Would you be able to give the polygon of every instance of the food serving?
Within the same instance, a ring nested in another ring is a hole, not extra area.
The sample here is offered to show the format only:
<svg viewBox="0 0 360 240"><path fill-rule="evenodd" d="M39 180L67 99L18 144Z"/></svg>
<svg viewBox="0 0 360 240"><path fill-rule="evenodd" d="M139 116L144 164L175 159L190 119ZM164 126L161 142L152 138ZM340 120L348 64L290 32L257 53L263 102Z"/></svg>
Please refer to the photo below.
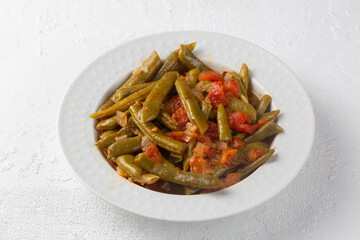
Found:
<svg viewBox="0 0 360 240"><path fill-rule="evenodd" d="M280 112L279 110L269 111L271 99L267 94L258 99L251 89L250 73L247 65L243 64L239 72L232 71L219 73L204 64L193 53L196 43L181 46L169 55L163 63L155 50L142 64L141 67L135 70L127 81L110 96L91 117L99 120L95 128L99 131L99 138L96 144L119 174L129 180L146 188L166 193L181 194L193 194L214 192L228 187L241 181L267 161L276 150L269 147L271 136L282 132L282 128L274 122Z"/></svg>

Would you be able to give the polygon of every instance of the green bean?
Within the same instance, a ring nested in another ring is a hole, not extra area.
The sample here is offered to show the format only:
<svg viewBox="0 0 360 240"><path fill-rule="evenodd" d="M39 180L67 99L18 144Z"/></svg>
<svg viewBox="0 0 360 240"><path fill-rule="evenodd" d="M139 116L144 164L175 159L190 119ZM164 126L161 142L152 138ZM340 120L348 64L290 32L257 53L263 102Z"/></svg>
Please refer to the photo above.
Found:
<svg viewBox="0 0 360 240"><path fill-rule="evenodd" d="M114 103L111 99L107 99L104 104L102 104L99 108L97 112L101 112L113 105Z"/></svg>
<svg viewBox="0 0 360 240"><path fill-rule="evenodd" d="M209 91L211 87L213 82L209 81L200 81L202 82L198 82L195 86L195 88L203 92L209 92Z"/></svg>
<svg viewBox="0 0 360 240"><path fill-rule="evenodd" d="M253 122L256 122L256 110L250 104L246 103L235 97L231 97L229 102L227 106L230 110L236 112L236 111L240 111L248 115L250 115L249 116Z"/></svg>
<svg viewBox="0 0 360 240"><path fill-rule="evenodd" d="M218 130L219 140L222 141L230 141L232 140L232 136L230 128L226 111L224 106L222 105L224 104L219 104L217 111L217 118Z"/></svg>
<svg viewBox="0 0 360 240"><path fill-rule="evenodd" d="M169 158L175 163L181 162L183 158L182 155L183 154L179 154L171 152L169 155Z"/></svg>
<svg viewBox="0 0 360 240"><path fill-rule="evenodd" d="M198 127L201 134L205 133L209 126L205 117L201 110L198 102L191 92L190 88L189 87L185 82L185 81L180 78L178 78L175 83L176 89L190 121Z"/></svg>
<svg viewBox="0 0 360 240"><path fill-rule="evenodd" d="M117 157L117 156L127 154L136 152L141 150L141 141L142 137L140 136L135 136L137 137L126 138L119 140L112 144L108 147L108 158Z"/></svg>
<svg viewBox="0 0 360 240"><path fill-rule="evenodd" d="M115 159L115 163L130 177L137 182L143 185L144 184L152 184L156 182L159 178L159 176L155 176L157 175L143 173L144 171L140 167L133 163L133 161L135 157L132 155L123 155L121 156L120 156Z"/></svg>
<svg viewBox="0 0 360 240"><path fill-rule="evenodd" d="M243 132L241 133L239 133L234 136L234 138L239 138L243 140L248 134Z"/></svg>
<svg viewBox="0 0 360 240"><path fill-rule="evenodd" d="M182 63L187 67L190 69L196 68L200 70L201 71L211 71L211 69L209 68L198 59L192 52L189 48L184 45L180 45L179 58Z"/></svg>
<svg viewBox="0 0 360 240"><path fill-rule="evenodd" d="M168 95L174 84L176 80L179 75L177 72L173 71L174 72L168 72L163 75L163 76L157 83L153 88L147 97L143 105L143 106L141 114L141 118L143 122L146 122L154 120L158 115L159 114L161 105L166 95Z"/></svg>
<svg viewBox="0 0 360 240"><path fill-rule="evenodd" d="M158 80L167 72L174 71L176 70L178 65L181 63L178 57L179 49L178 49L174 51L166 58L166 59L158 72L155 76L154 79L154 81ZM184 45L187 46L191 51L195 48L196 44L196 42L188 44Z"/></svg>
<svg viewBox="0 0 360 240"><path fill-rule="evenodd" d="M98 130L107 130L112 129L118 126L119 126L117 122L117 118L115 114L114 116L111 117L100 121L97 125L96 128Z"/></svg>
<svg viewBox="0 0 360 240"><path fill-rule="evenodd" d="M247 176L258 168L262 165L272 156L275 151L276 150L272 149L271 150L262 156L260 157L252 163L250 164L244 168L238 170L241 174L241 178L243 179L247 177Z"/></svg>
<svg viewBox="0 0 360 240"><path fill-rule="evenodd" d="M185 154L183 164L183 170L186 171L189 169L189 163L190 159L192 156L193 152L192 152L195 147L197 143L197 141L195 140L191 140L188 144Z"/></svg>
<svg viewBox="0 0 360 240"><path fill-rule="evenodd" d="M191 187L185 186L184 191L185 189L185 194L188 195L192 195L201 191L203 190L200 188L195 187Z"/></svg>
<svg viewBox="0 0 360 240"><path fill-rule="evenodd" d="M152 83L146 82L145 83L141 83L136 85L134 85L127 87L120 88L117 90L118 98L122 99L138 91L139 91L144 88L150 85Z"/></svg>
<svg viewBox="0 0 360 240"><path fill-rule="evenodd" d="M271 96L270 96L266 94L261 98L261 99L259 104L256 110L257 111L257 115L258 117L263 114L264 114L269 105L271 101Z"/></svg>
<svg viewBox="0 0 360 240"><path fill-rule="evenodd" d="M158 121L162 124L169 129L174 131L175 130L179 130L181 128L179 124L174 120L172 118L170 114L162 110L159 114L156 119Z"/></svg>
<svg viewBox="0 0 360 240"><path fill-rule="evenodd" d="M206 120L208 120L211 112L212 110L212 105L210 104L205 103L207 102L202 101L200 102L201 108L201 109L204 115Z"/></svg>
<svg viewBox="0 0 360 240"><path fill-rule="evenodd" d="M199 71L197 68L193 68L195 69L192 69L187 73L186 78L185 80L188 85L192 88L194 88L196 85L198 81L198 77Z"/></svg>
<svg viewBox="0 0 360 240"><path fill-rule="evenodd" d="M148 157L145 154L141 153L135 157L134 163L136 164L148 172L159 176L163 180L183 185L202 188L207 189L218 188L221 184L219 178L211 175L191 173L189 172L183 171L173 167L168 167L161 164L157 163L152 159Z"/></svg>
<svg viewBox="0 0 360 240"><path fill-rule="evenodd" d="M256 143L252 143L248 144L243 147L237 149L237 158L236 163L232 166L231 167L223 166L215 167L214 172L214 176L221 177L227 173L237 168L242 165L247 163L248 156L248 152L252 149L264 150L266 153L270 150L268 144L262 142L258 142Z"/></svg>
<svg viewBox="0 0 360 240"><path fill-rule="evenodd" d="M152 131L157 127L151 122L142 122L139 116L139 113L141 109L141 105L137 104L130 106L130 112L133 118L135 123L143 134L148 136L154 143L163 148L171 152L179 153L179 154L183 153L186 147L187 146L183 143L179 141L173 139L165 135L159 131Z"/></svg>
<svg viewBox="0 0 360 240"><path fill-rule="evenodd" d="M117 102L121 100L123 96L121 94L121 89L126 88L131 86L149 81L152 76L155 72L160 66L161 64L161 60L156 51L153 51L147 60L143 61L142 66L134 71L130 78L112 95L110 99L114 102Z"/></svg>
<svg viewBox="0 0 360 240"><path fill-rule="evenodd" d="M113 115L118 111L124 111L126 110L133 104L138 100L144 100L146 97L150 92L156 83L157 82L151 82L148 86L144 88L139 91L132 94L116 103L110 107L101 112L98 112L90 115L91 118L99 118L108 117Z"/></svg>
<svg viewBox="0 0 360 240"><path fill-rule="evenodd" d="M114 133L109 134L100 139L96 144L95 142L95 146L97 146L100 148L106 148L112 144L116 141L115 138L119 136L126 135L127 137L131 137L135 135L133 134L132 130L131 132L132 128L136 128L136 126L132 118L133 117L130 117L127 123L127 125L118 131Z"/></svg>
<svg viewBox="0 0 360 240"><path fill-rule="evenodd" d="M268 121L270 121L276 118L280 112L280 110L275 110L273 111L261 114L259 117L259 121L263 119L267 118Z"/></svg>
<svg viewBox="0 0 360 240"><path fill-rule="evenodd" d="M244 63L243 63L241 68L239 74L241 78L246 91L246 93L247 93L250 87L250 73L248 68L246 64Z"/></svg>
<svg viewBox="0 0 360 240"><path fill-rule="evenodd" d="M117 132L116 130L108 130L104 132L99 136L99 139L102 139L107 136Z"/></svg>
<svg viewBox="0 0 360 240"><path fill-rule="evenodd" d="M277 134L283 131L283 130L279 125L272 121L269 121L259 128L255 133L244 139L245 143L258 142L262 141L269 136Z"/></svg>

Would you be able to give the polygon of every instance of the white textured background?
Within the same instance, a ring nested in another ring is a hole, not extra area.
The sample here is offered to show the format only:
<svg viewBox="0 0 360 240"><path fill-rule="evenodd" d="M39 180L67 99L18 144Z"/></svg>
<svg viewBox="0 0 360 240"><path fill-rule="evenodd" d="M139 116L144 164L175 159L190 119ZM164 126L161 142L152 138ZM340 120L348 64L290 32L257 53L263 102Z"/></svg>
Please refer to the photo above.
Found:
<svg viewBox="0 0 360 240"><path fill-rule="evenodd" d="M360 239L360 162L359 131L360 49L360 0L300 1L205 0L179 1L120 0L116 1L0 1L0 235L1 239L238 239ZM100 199L80 184L68 169L60 152L56 132L57 112L62 98L71 81L95 58L117 45L134 38L157 32L182 29L214 31L240 37L255 43L273 53L293 69L305 86L312 100L317 121L315 143L309 161L294 182L273 199L251 211L232 217L214 221L195 223L176 223L153 220L134 215L117 208Z"/></svg>

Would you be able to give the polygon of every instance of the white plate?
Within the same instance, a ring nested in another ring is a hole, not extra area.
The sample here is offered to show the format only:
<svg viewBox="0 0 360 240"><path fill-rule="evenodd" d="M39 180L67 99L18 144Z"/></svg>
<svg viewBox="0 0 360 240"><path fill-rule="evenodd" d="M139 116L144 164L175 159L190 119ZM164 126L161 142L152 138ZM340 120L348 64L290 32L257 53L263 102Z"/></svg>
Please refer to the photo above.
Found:
<svg viewBox="0 0 360 240"><path fill-rule="evenodd" d="M178 31L152 35L130 41L111 50L90 64L72 83L65 96L59 113L58 126L60 142L64 154L70 167L81 182L98 195L109 202L121 208L137 214L152 218L175 221L195 221L215 219L236 214L256 206L268 200L285 188L296 176L306 161L312 146L315 129L315 122L312 106L308 96L298 79L290 69L278 59L263 49L249 42L236 38L216 33L196 31ZM250 69L256 92L270 94L273 99L272 107L282 111L278 123L284 128L285 132L278 135L272 143L272 147L276 147L276 154L264 165L243 181L227 189L215 193L190 196L165 194L149 190L132 183L117 175L113 168L107 163L98 149L92 145L96 142L95 120L89 118L89 114L93 113L99 106L126 78L153 50L157 50L162 60L182 43L189 43L197 40L195 54L207 63L218 69L235 69L239 70L242 62L246 62Z"/></svg>

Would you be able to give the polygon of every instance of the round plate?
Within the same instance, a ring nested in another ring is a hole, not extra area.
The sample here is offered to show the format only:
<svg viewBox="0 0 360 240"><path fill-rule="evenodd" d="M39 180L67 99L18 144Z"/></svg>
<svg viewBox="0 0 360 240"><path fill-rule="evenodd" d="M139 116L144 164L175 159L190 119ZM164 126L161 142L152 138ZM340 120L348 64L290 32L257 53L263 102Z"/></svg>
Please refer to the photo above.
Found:
<svg viewBox="0 0 360 240"><path fill-rule="evenodd" d="M296 176L306 161L311 149L314 137L315 123L312 106L309 98L303 87L295 75L287 66L274 56L263 49L249 42L233 37L216 33L197 31L177 31L157 34L144 37L127 42L111 50L90 64L72 83L65 96L60 109L58 121L58 127L60 143L66 159L74 173L82 183L102 198L118 207L137 214L152 218L175 221L195 221L215 219L239 213L258 205L268 200L285 188ZM249 177L234 186L218 192L191 196L165 194L143 188L117 175L113 168L109 165L96 146L92 146L96 141L95 120L89 118L89 114L95 112L100 105L129 75L154 49L158 52L161 58L165 59L170 52L178 48L180 44L197 41L197 46L194 52L205 62L218 70L229 69L239 70L243 61L249 66L256 92L260 94L267 93L273 97L272 108L282 110L277 123L284 128L284 133L278 134L272 143L272 147L276 147L276 153L272 158Z"/></svg>

